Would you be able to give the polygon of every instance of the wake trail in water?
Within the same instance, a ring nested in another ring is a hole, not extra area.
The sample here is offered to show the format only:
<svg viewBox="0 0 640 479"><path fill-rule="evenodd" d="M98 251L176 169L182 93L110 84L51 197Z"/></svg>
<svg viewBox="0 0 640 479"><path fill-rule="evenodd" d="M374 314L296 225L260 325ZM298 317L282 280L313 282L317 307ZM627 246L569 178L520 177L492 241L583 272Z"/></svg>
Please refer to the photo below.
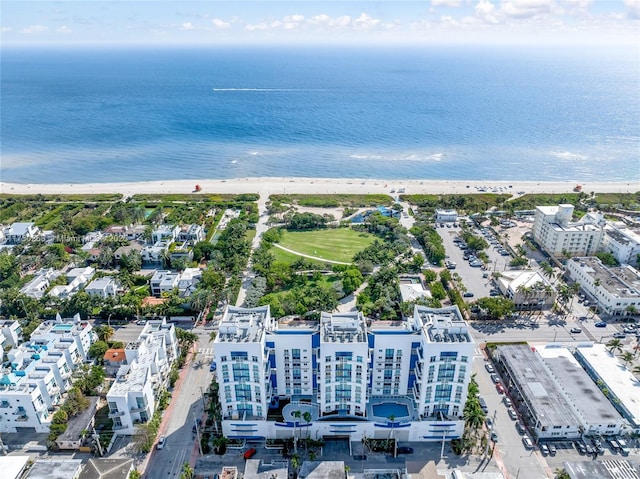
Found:
<svg viewBox="0 0 640 479"><path fill-rule="evenodd" d="M286 88L213 88L212 91L217 92L313 92L326 91L321 89L308 89Z"/></svg>

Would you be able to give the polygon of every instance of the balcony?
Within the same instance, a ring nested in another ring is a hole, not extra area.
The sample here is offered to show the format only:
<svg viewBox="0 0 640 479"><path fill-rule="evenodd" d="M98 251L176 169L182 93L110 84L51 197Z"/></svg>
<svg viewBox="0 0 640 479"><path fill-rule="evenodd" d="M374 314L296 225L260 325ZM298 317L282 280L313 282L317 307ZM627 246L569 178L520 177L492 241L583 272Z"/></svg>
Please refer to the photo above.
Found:
<svg viewBox="0 0 640 479"><path fill-rule="evenodd" d="M140 412L145 411L148 409L148 405L146 405L142 407L133 407L129 410L133 413L137 413Z"/></svg>
<svg viewBox="0 0 640 479"><path fill-rule="evenodd" d="M21 422L28 421L29 418L28 415L24 414L23 415L16 418L15 420Z"/></svg>
<svg viewBox="0 0 640 479"><path fill-rule="evenodd" d="M120 417L125 415L125 412L123 411L110 411L108 415L109 418Z"/></svg>

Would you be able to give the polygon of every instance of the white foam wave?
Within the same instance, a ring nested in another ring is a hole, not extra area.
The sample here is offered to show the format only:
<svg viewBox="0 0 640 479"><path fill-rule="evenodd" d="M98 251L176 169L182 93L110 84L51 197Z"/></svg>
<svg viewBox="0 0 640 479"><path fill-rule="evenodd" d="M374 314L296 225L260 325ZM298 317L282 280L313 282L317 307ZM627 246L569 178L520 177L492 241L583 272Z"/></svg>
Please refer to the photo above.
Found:
<svg viewBox="0 0 640 479"><path fill-rule="evenodd" d="M586 160L587 158L586 156L568 151L551 151L550 154L555 157L563 159L576 160Z"/></svg>
<svg viewBox="0 0 640 479"><path fill-rule="evenodd" d="M215 92L300 92L313 91L308 89L284 88L213 88L212 90Z"/></svg>

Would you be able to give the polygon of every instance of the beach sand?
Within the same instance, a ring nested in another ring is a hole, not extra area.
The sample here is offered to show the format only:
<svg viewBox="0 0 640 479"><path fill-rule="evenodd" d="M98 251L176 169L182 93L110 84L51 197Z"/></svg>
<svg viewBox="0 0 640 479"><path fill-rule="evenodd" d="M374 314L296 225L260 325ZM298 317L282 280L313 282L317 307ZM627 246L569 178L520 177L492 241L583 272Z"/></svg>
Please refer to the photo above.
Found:
<svg viewBox="0 0 640 479"><path fill-rule="evenodd" d="M571 193L578 182L572 181L558 182L494 181L486 180L476 181L416 180L388 180L325 178L294 178L265 177L261 178L242 178L222 180L208 179L110 183L64 184L21 184L0 182L0 194L79 194L120 193L126 196L145 193L176 193L185 194L194 192L195 184L201 185L201 194L214 193L225 194L258 193L262 196L273 194L332 194L336 193L351 194L370 194L374 193L401 194L465 194L478 193L484 188L487 192L508 193L514 195L521 193ZM596 182L580 183L584 193L634 193L640 190L640 181L629 182ZM398 192L403 187L403 193Z"/></svg>

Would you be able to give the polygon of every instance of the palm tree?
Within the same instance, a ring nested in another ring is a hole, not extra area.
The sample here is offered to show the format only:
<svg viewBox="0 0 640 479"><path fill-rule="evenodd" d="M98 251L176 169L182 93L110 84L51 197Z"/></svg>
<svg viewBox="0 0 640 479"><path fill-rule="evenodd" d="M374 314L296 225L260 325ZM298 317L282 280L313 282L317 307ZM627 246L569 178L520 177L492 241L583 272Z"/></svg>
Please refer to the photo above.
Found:
<svg viewBox="0 0 640 479"><path fill-rule="evenodd" d="M94 330L97 335L99 340L107 342L114 334L115 332L113 328L109 326L103 325L98 325Z"/></svg>
<svg viewBox="0 0 640 479"><path fill-rule="evenodd" d="M620 358L624 363L625 368L634 358L634 354L628 351L624 351L620 356Z"/></svg>
<svg viewBox="0 0 640 479"><path fill-rule="evenodd" d="M194 470L187 461L183 465L182 470L180 475L180 479L193 479L194 477Z"/></svg>
<svg viewBox="0 0 640 479"><path fill-rule="evenodd" d="M295 435L295 429L296 427L300 428L300 419L302 415L302 412L299 410L297 410L292 412L293 417L297 419L294 424L294 437ZM294 448L296 443L294 440ZM298 434L298 438L299 436L301 434Z"/></svg>
<svg viewBox="0 0 640 479"><path fill-rule="evenodd" d="M611 354L614 350L618 352L622 352L622 342L618 339L613 339L606 343L606 346Z"/></svg>
<svg viewBox="0 0 640 479"><path fill-rule="evenodd" d="M637 308L634 304L629 304L625 309L626 314L630 316L633 316L637 314L638 313L638 309Z"/></svg>
<svg viewBox="0 0 640 479"><path fill-rule="evenodd" d="M640 375L640 366L636 366L632 369L632 373L634 374L636 374Z"/></svg>
<svg viewBox="0 0 640 479"><path fill-rule="evenodd" d="M309 427L311 423L312 416L310 412L309 411L305 411L302 415L302 416L305 421L307 429L307 440L309 437Z"/></svg>
<svg viewBox="0 0 640 479"><path fill-rule="evenodd" d="M465 421L466 426L476 431L481 427L484 421L485 414L480 407L477 401L468 401L465 406L463 413L463 418Z"/></svg>

